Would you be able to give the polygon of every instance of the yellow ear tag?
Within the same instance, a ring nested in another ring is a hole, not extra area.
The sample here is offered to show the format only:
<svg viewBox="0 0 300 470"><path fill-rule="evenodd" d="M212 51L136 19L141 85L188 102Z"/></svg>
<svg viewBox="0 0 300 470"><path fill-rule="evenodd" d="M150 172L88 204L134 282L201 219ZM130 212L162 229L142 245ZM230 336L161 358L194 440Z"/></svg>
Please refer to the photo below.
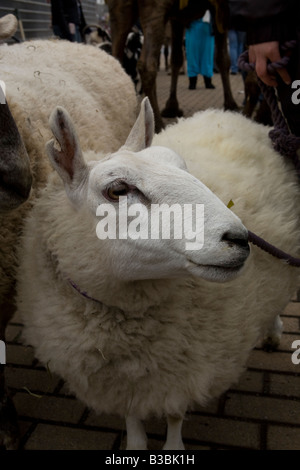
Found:
<svg viewBox="0 0 300 470"><path fill-rule="evenodd" d="M230 209L233 205L234 207L234 202L232 200L231 198L227 205L227 209L228 207Z"/></svg>

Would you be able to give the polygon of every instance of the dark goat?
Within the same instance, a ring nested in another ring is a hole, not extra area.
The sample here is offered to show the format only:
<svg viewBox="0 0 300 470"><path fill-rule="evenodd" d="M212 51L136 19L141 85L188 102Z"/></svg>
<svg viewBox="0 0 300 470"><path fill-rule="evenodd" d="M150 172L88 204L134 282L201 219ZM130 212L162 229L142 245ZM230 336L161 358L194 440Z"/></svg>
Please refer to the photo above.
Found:
<svg viewBox="0 0 300 470"><path fill-rule="evenodd" d="M6 219L9 214L13 214L20 205L26 201L30 193L32 181L29 158L18 130L5 98L3 81L0 85L0 219ZM0 447L5 447L7 449L15 449L18 445L18 429L16 412L5 385L5 361L0 359ZM13 292L2 292L2 285L0 281L1 298L0 299L0 339L2 347L5 343L5 332L7 324L14 312L14 306L11 300L13 297ZM0 19L0 39L4 39L11 36L15 32L17 25L16 18L12 15L8 15ZM1 256L3 259L6 255L5 240L2 240L1 247ZM7 263L1 263L0 274L0 280L2 277ZM18 232L18 224L13 224L13 231Z"/></svg>
<svg viewBox="0 0 300 470"><path fill-rule="evenodd" d="M139 81L137 67L138 60L141 53L143 37L141 32L138 27L134 26L128 34L124 47L124 60L122 64L126 72L132 79L136 88ZM85 42L88 44L94 45L100 48L106 52L112 55L112 43L110 35L101 27L99 26L88 25L86 28L90 31L85 37ZM94 26L95 30L91 30Z"/></svg>
<svg viewBox="0 0 300 470"><path fill-rule="evenodd" d="M132 79L136 88L139 81L137 67L138 61L140 57L143 41L143 37L141 32L138 28L134 28L128 35L125 46L123 66L126 72Z"/></svg>
<svg viewBox="0 0 300 470"><path fill-rule="evenodd" d="M29 159L25 148L8 105L5 100L4 93L0 86L0 177L0 212L9 211L16 208L28 199L32 181Z"/></svg>

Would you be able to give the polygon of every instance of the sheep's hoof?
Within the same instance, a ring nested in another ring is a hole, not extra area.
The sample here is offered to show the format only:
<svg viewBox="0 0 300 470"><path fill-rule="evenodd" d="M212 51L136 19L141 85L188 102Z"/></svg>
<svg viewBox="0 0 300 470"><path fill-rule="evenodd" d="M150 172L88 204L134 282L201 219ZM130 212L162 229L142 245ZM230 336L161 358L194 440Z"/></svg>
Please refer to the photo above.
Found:
<svg viewBox="0 0 300 470"><path fill-rule="evenodd" d="M166 118L170 118L181 117L183 116L183 112L181 109L177 108L175 108L165 107L161 112L161 116Z"/></svg>
<svg viewBox="0 0 300 470"><path fill-rule="evenodd" d="M227 99L224 103L224 109L230 111L237 111L239 108L237 104L234 100L235 99Z"/></svg>
<svg viewBox="0 0 300 470"><path fill-rule="evenodd" d="M273 352L277 350L280 344L280 337L276 336L268 336L263 340L262 345L263 350L267 352Z"/></svg>
<svg viewBox="0 0 300 470"><path fill-rule="evenodd" d="M19 446L19 428L18 424L17 415L13 402L5 391L0 400L0 449L13 450L17 450Z"/></svg>

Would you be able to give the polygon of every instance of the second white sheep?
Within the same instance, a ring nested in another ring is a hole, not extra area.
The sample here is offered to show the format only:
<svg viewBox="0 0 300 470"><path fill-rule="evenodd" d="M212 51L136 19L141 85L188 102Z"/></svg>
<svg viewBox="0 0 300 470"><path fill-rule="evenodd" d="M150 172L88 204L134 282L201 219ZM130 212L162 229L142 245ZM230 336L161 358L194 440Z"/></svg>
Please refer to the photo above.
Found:
<svg viewBox="0 0 300 470"><path fill-rule="evenodd" d="M216 111L208 111L182 121L155 137L154 146L150 146L153 135L153 116L146 99L142 105L141 113L124 146L111 155L82 153L71 119L61 107L51 117L52 130L59 144L59 150L53 142L48 143L49 157L59 176L53 176L26 223L22 247L18 291L18 308L24 319L26 341L35 347L37 357L65 379L74 394L98 413L118 413L127 419L127 449L145 449L148 443L141 421L153 415L167 415L169 427L165 449L182 449L181 424L186 411L197 403L203 405L226 390L239 379L251 350L260 337L286 305L297 286L298 278L296 270L253 247L249 253L246 227L295 255L299 254L299 187L292 168L273 151L265 129L238 115ZM118 209L121 196L127 198L128 207L140 202L149 208L153 204L205 204L204 247L197 251L186 251L186 239L97 239L97 207L109 203ZM223 203L187 170L182 156L186 161L192 174L196 174L222 199ZM225 207L231 198L234 202L233 211Z"/></svg>

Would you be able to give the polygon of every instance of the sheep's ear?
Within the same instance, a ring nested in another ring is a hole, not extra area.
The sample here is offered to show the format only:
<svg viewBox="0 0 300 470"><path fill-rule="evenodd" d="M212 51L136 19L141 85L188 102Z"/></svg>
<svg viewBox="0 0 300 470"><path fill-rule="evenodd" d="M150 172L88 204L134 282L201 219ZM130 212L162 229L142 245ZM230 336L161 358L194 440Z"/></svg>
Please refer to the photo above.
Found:
<svg viewBox="0 0 300 470"><path fill-rule="evenodd" d="M121 148L136 152L143 150L151 145L154 133L154 116L152 108L149 100L146 96L142 101L139 115L126 141L124 146Z"/></svg>
<svg viewBox="0 0 300 470"><path fill-rule="evenodd" d="M46 148L51 164L63 180L68 194L72 200L72 195L85 179L88 172L87 166L83 158L76 132L70 117L66 110L61 107L56 107L52 113L49 120L50 126L55 138L60 146L60 150L55 147L55 140L53 139L46 144Z"/></svg>
<svg viewBox="0 0 300 470"><path fill-rule="evenodd" d="M11 37L16 31L18 27L18 21L15 15L13 14L8 14L6 15L0 19L0 40L6 39Z"/></svg>

